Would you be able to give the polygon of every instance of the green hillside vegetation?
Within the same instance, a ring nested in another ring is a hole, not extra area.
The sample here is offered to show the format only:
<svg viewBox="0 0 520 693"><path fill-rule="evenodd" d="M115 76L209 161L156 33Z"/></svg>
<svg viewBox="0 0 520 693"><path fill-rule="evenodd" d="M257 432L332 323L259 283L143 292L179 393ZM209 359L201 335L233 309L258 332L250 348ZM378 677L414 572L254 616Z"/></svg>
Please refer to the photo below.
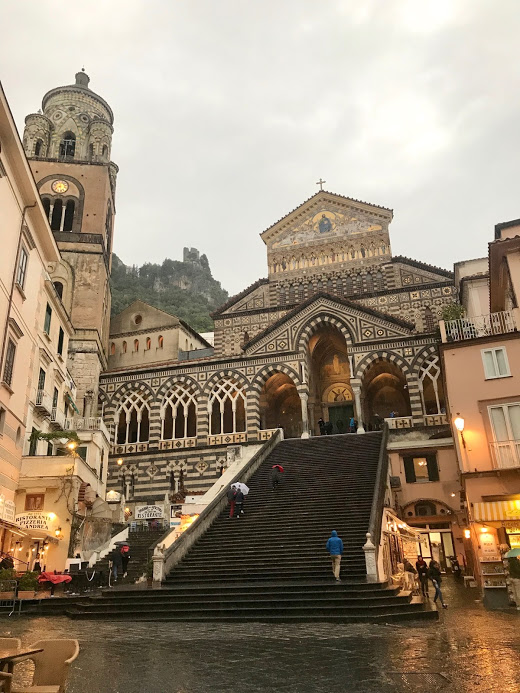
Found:
<svg viewBox="0 0 520 693"><path fill-rule="evenodd" d="M183 261L167 259L161 264L146 263L139 267L135 265L131 267L126 266L114 253L111 278L112 298L112 315L118 314L135 300L139 299L149 304L181 318L196 330L202 332L213 330L213 322L209 314L227 300L228 294L212 276L206 255L202 255L194 248L184 248Z"/></svg>

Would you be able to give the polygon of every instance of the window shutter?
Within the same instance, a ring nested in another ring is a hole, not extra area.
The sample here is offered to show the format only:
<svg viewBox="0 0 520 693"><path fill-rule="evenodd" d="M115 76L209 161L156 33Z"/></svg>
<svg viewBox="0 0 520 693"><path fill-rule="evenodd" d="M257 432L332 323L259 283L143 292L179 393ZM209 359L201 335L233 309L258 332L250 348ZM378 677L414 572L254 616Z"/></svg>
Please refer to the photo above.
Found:
<svg viewBox="0 0 520 693"><path fill-rule="evenodd" d="M439 472L437 462L436 455L430 455L426 456L428 472L429 480L432 481L439 481Z"/></svg>
<svg viewBox="0 0 520 693"><path fill-rule="evenodd" d="M403 459L405 471L406 480L408 483L412 483L416 482L416 477L415 473L413 457L404 457Z"/></svg>

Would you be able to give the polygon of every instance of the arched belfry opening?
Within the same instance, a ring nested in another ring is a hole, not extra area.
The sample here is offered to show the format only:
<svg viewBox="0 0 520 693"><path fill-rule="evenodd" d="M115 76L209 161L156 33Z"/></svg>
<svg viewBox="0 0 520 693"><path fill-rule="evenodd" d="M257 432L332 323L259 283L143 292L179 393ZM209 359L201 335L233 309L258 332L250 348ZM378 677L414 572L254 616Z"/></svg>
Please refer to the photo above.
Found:
<svg viewBox="0 0 520 693"><path fill-rule="evenodd" d="M309 405L311 430L315 434L319 433L318 419L331 422L333 434L344 433L348 432L350 419L354 416L353 393L350 382L351 377L347 346L345 338L339 329L331 325L324 323L311 337L308 344L309 376Z"/></svg>
<svg viewBox="0 0 520 693"><path fill-rule="evenodd" d="M259 400L261 429L270 429L282 427L286 438L300 437L302 433L302 414L300 398L294 382L288 375L277 371L267 379L261 391Z"/></svg>
<svg viewBox="0 0 520 693"><path fill-rule="evenodd" d="M406 378L402 370L395 363L385 360L380 360L373 363L365 372L362 383L363 401L363 411L364 421L367 426L371 425L379 418L384 419L392 416L397 417L411 416L410 400Z"/></svg>

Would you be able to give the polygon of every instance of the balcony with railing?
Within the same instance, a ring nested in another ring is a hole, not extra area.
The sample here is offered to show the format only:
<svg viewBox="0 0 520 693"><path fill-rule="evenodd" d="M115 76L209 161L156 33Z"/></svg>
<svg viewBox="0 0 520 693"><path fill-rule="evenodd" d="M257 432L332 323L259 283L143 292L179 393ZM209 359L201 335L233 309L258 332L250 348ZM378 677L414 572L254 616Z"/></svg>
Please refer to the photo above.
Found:
<svg viewBox="0 0 520 693"><path fill-rule="evenodd" d="M512 469L520 467L520 440L509 440L505 441L490 442L490 449L494 469Z"/></svg>
<svg viewBox="0 0 520 693"><path fill-rule="evenodd" d="M505 311L447 321L439 321L442 343L456 342L510 333L518 330L518 317L517 313L518 309L514 309L509 311Z"/></svg>
<svg viewBox="0 0 520 693"><path fill-rule="evenodd" d="M53 401L51 395L42 389L37 390L35 406L39 412L47 416L51 416L53 408Z"/></svg>
<svg viewBox="0 0 520 693"><path fill-rule="evenodd" d="M88 431L94 432L98 431L102 432L106 439L110 441L110 434L101 417L73 417L65 419L64 424L64 430L72 430L77 432Z"/></svg>
<svg viewBox="0 0 520 693"><path fill-rule="evenodd" d="M51 413L51 424L56 428L60 430L64 430L65 420L65 416L63 411L59 410L57 406L53 406Z"/></svg>

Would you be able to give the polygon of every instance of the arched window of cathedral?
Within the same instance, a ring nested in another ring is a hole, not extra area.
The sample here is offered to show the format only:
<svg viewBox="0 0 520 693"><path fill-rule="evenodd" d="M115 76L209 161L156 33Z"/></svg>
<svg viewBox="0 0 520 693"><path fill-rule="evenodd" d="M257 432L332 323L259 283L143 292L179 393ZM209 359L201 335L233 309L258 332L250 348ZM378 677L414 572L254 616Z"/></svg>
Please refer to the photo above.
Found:
<svg viewBox="0 0 520 693"><path fill-rule="evenodd" d="M140 442L145 442L149 440L149 429L150 411L148 405L143 396L137 393L131 393L120 405L116 413L117 435L117 444L124 444Z"/></svg>
<svg viewBox="0 0 520 693"><path fill-rule="evenodd" d="M107 145L103 145L102 152L102 156L104 161L106 161L108 158L108 149Z"/></svg>
<svg viewBox="0 0 520 693"><path fill-rule="evenodd" d="M344 287L345 293L347 296L352 295L353 291L353 283L351 275L347 275L344 280Z"/></svg>
<svg viewBox="0 0 520 693"><path fill-rule="evenodd" d="M55 288L56 292L60 299L62 299L63 295L63 291L64 287L62 282L57 281L53 283Z"/></svg>
<svg viewBox="0 0 520 693"><path fill-rule="evenodd" d="M368 271L365 277L365 281L366 291L369 292L373 292L374 290L374 282L372 274Z"/></svg>
<svg viewBox="0 0 520 693"><path fill-rule="evenodd" d="M89 145L89 161L94 161L94 145L95 144L91 143Z"/></svg>
<svg viewBox="0 0 520 693"><path fill-rule="evenodd" d="M231 433L242 432L246 430L246 396L243 387L234 379L222 380L214 387L209 399L209 410L211 413L210 429L212 434Z"/></svg>
<svg viewBox="0 0 520 693"><path fill-rule="evenodd" d="M425 331L428 332L434 332L436 327L436 321L433 313L429 307L427 306L424 311L424 315Z"/></svg>
<svg viewBox="0 0 520 693"><path fill-rule="evenodd" d="M279 287L278 293L279 299L279 303L280 305L284 305L286 302L286 297L285 288L283 287Z"/></svg>
<svg viewBox="0 0 520 693"><path fill-rule="evenodd" d="M319 280L318 280L316 288L317 292L319 292L323 291L323 283L321 279Z"/></svg>
<svg viewBox="0 0 520 693"><path fill-rule="evenodd" d="M162 335L161 334L158 338L158 348L161 348L162 350L163 346L164 340Z"/></svg>
<svg viewBox="0 0 520 693"><path fill-rule="evenodd" d="M139 341L140 340L136 339L134 341L134 352L138 352L139 350Z"/></svg>
<svg viewBox="0 0 520 693"><path fill-rule="evenodd" d="M36 156L40 156L43 144L42 140L41 139L37 139L35 144L34 155Z"/></svg>
<svg viewBox="0 0 520 693"><path fill-rule="evenodd" d="M299 283L298 286L298 301L300 302L304 300L304 285L301 283Z"/></svg>
<svg viewBox="0 0 520 693"><path fill-rule="evenodd" d="M122 353L127 353L127 342L125 341L123 341L122 346Z"/></svg>
<svg viewBox="0 0 520 693"><path fill-rule="evenodd" d="M146 338L146 350L150 350L151 348L151 340L150 338Z"/></svg>
<svg viewBox="0 0 520 693"><path fill-rule="evenodd" d="M66 204L64 217L63 230L64 232L68 232L72 231L73 223L74 218L75 204L74 200L68 200Z"/></svg>
<svg viewBox="0 0 520 693"><path fill-rule="evenodd" d="M54 203L51 221L50 226L51 224L51 230L56 231L60 231L61 227L62 214L63 210L63 203L61 199L56 199Z"/></svg>
<svg viewBox="0 0 520 693"><path fill-rule="evenodd" d="M439 359L437 355L433 354L426 359L422 364L419 370L419 380L421 397L425 414L440 414L444 408L444 398Z"/></svg>
<svg viewBox="0 0 520 693"><path fill-rule="evenodd" d="M48 198L42 198L42 205L46 215L46 216L49 221L50 209L50 199Z"/></svg>
<svg viewBox="0 0 520 693"><path fill-rule="evenodd" d="M383 275L381 271L378 271L375 276L375 289L378 291L382 291L384 288L384 284Z"/></svg>
<svg viewBox="0 0 520 693"><path fill-rule="evenodd" d="M328 279L326 285L326 291L329 293L333 293L333 283L331 279Z"/></svg>
<svg viewBox="0 0 520 693"><path fill-rule="evenodd" d="M114 342L111 343L110 351L110 355L115 355L116 347Z"/></svg>
<svg viewBox="0 0 520 693"><path fill-rule="evenodd" d="M295 302L295 287L292 283L289 287L288 298L290 304L296 303Z"/></svg>
<svg viewBox="0 0 520 693"><path fill-rule="evenodd" d="M197 415L197 403L195 386L190 384L185 385L178 384L173 387L165 397L161 406L160 414L161 416L161 440L180 439L190 437L196 437Z"/></svg>
<svg viewBox="0 0 520 693"><path fill-rule="evenodd" d="M74 158L75 152L76 141L76 137L74 133L68 130L63 136L60 144L59 151L60 157L69 158Z"/></svg>

